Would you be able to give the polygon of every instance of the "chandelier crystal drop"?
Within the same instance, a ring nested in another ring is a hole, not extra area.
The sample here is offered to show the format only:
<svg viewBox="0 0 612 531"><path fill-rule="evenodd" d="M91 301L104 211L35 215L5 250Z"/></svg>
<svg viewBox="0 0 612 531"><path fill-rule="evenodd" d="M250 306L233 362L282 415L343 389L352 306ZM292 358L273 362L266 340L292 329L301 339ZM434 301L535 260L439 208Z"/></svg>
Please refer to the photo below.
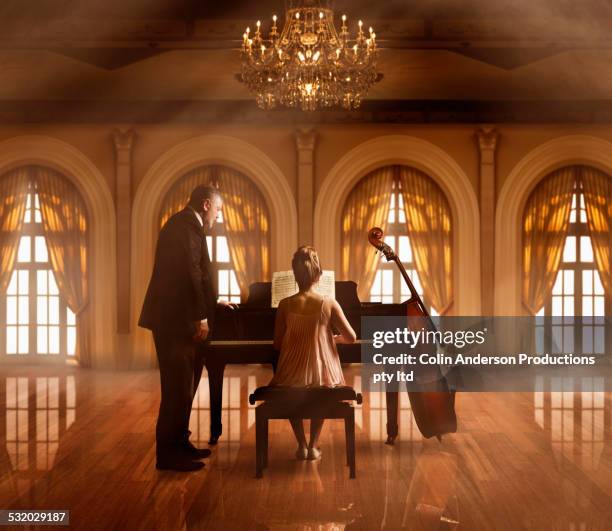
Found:
<svg viewBox="0 0 612 531"><path fill-rule="evenodd" d="M350 39L346 15L342 15L340 31L335 30L333 11L329 2L309 0L303 0L287 8L285 25L279 33L276 14L273 16L268 38L263 38L261 21L257 21L254 31L248 27L243 35L241 80L255 96L258 106L264 109L271 109L278 104L289 107L299 107L308 111L339 105L347 109L357 108L373 83L379 80L376 65L377 54L376 35L371 27L365 32L362 21L357 23L357 32L354 39Z"/></svg>

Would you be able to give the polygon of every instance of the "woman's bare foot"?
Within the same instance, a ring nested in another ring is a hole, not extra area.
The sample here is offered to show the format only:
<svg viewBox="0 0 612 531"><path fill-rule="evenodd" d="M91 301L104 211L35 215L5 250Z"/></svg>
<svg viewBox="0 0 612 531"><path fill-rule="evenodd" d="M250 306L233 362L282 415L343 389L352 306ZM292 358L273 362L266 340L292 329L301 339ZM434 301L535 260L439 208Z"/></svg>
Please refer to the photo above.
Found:
<svg viewBox="0 0 612 531"><path fill-rule="evenodd" d="M295 455L297 460L304 460L308 459L308 450L307 448L303 446L299 446L296 451Z"/></svg>
<svg viewBox="0 0 612 531"><path fill-rule="evenodd" d="M322 454L321 450L317 448L311 447L312 448L308 448L307 455L307 459L310 460L316 460L320 459Z"/></svg>

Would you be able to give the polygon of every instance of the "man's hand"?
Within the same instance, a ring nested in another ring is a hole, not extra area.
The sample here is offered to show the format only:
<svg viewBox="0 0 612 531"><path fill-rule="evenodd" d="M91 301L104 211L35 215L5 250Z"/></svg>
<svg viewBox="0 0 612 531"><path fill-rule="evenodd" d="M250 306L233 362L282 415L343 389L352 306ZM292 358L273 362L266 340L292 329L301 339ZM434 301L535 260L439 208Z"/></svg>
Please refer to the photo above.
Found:
<svg viewBox="0 0 612 531"><path fill-rule="evenodd" d="M209 332L209 328L207 319L195 322L195 327L196 331L193 337L194 341L199 342L203 342L207 339Z"/></svg>
<svg viewBox="0 0 612 531"><path fill-rule="evenodd" d="M232 309L237 309L238 307L239 306L235 303L220 299L217 302L218 305L225 308Z"/></svg>

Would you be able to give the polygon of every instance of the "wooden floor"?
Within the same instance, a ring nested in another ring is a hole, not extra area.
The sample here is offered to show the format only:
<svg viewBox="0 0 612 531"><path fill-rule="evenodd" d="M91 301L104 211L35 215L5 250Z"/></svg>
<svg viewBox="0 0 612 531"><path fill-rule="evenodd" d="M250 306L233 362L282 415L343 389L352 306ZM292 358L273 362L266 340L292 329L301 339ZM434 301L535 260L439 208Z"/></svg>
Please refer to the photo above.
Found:
<svg viewBox="0 0 612 531"><path fill-rule="evenodd" d="M154 429L159 397L157 371L118 373L47 367L3 368L0 383L0 508L70 509L71 528L80 529L226 529L230 530L443 529L548 529L578 531L612 528L612 477L611 394L602 392L458 394L459 432L439 442L423 440L413 426L408 402L402 397L400 438L394 448L384 445L384 403L380 394L368 394L357 412L357 479L349 480L344 453L344 430L336 420L325 425L321 442L323 457L320 462L297 462L293 457L295 445L287 422L278 421L271 423L270 464L262 480L254 480L254 410L247 402L248 392L269 380L270 370L252 365L229 369L225 384L224 435L204 470L194 473L157 472L154 467ZM204 377L192 417L192 439L206 445L209 418L207 384ZM360 387L359 369L346 369L347 382Z"/></svg>

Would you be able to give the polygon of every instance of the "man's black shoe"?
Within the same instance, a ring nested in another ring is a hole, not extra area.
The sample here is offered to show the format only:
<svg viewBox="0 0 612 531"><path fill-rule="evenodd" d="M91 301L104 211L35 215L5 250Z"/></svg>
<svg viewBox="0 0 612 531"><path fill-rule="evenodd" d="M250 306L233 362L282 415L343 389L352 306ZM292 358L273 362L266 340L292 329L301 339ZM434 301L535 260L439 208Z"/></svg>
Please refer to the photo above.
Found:
<svg viewBox="0 0 612 531"><path fill-rule="evenodd" d="M164 470L185 471L183 472L192 471L196 471L202 469L205 465L204 463L197 461L193 461L188 458L177 458L173 459L163 460L158 460L156 464L156 470Z"/></svg>
<svg viewBox="0 0 612 531"><path fill-rule="evenodd" d="M190 441L186 441L183 445L183 450L190 458L201 459L209 457L212 453L210 449L200 449L194 446Z"/></svg>

